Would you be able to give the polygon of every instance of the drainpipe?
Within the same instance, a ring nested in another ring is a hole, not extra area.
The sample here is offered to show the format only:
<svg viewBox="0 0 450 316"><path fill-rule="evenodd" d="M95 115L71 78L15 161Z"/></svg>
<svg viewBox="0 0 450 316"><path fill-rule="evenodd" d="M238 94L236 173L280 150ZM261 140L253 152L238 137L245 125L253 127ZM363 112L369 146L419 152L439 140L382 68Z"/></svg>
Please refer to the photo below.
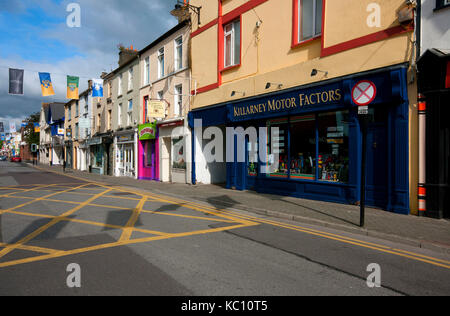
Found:
<svg viewBox="0 0 450 316"><path fill-rule="evenodd" d="M418 195L418 201L419 205L418 210L419 216L424 216L426 211L426 100L424 95L420 94L418 95L419 117L419 172Z"/></svg>

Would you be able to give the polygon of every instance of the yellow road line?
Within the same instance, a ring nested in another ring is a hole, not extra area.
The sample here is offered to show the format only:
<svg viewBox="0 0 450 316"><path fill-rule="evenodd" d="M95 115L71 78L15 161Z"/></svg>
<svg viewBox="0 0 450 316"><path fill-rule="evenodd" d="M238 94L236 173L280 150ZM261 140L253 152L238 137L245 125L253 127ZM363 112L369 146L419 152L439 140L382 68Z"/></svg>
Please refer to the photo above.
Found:
<svg viewBox="0 0 450 316"><path fill-rule="evenodd" d="M246 225L242 224L238 225L220 228L198 231L186 233L172 234L167 236L157 236L123 241L83 248L46 255L22 259L8 262L0 263L0 268L14 266L29 263L46 260L72 255L105 249L128 245L138 244L145 243L153 241L164 240L189 236L202 235L204 234L215 233L228 230L252 226L260 224L255 223L251 225Z"/></svg>
<svg viewBox="0 0 450 316"><path fill-rule="evenodd" d="M130 239L132 234L133 228L136 223L147 199L146 197L143 197L138 204L134 210L132 215L129 219L126 225L126 227L123 231L121 236L118 242L122 242Z"/></svg>
<svg viewBox="0 0 450 316"><path fill-rule="evenodd" d="M90 225L115 229L122 229L126 228L125 226L115 225L97 222L87 220L83 220L74 218L60 218L63 221L72 222ZM59 218L58 216L49 215L43 214L39 214L15 211L11 211L7 213L13 214L30 217L35 217L52 219ZM134 230L144 233L163 236L171 236L172 234L153 230L149 230L135 227Z"/></svg>
<svg viewBox="0 0 450 316"><path fill-rule="evenodd" d="M220 218L209 218L196 216L192 216L188 215L171 213L162 212L148 211L144 211L143 209L142 213L145 213L158 215L171 216L175 217L188 218L203 220L208 221L219 222L232 223L236 223L236 221L227 220Z"/></svg>
<svg viewBox="0 0 450 316"><path fill-rule="evenodd" d="M326 238L332 239L346 243L351 243L360 246L384 252L388 252L392 254L428 263L433 264L433 260L438 263L434 264L446 268L450 268L450 262L448 261L416 253L381 245L347 237L306 228L299 226L272 221L250 216L238 214L235 212L224 210L219 212L229 214L234 217L258 222L281 227L288 229L300 231L309 234L320 236ZM177 204L184 206L199 206L208 209L217 214L217 209L216 209L196 203L185 201L178 199L173 199L178 202L184 202L187 204ZM155 199L167 202L169 201L158 198L158 194L150 195ZM444 265L439 264L444 262Z"/></svg>
<svg viewBox="0 0 450 316"><path fill-rule="evenodd" d="M4 213L8 213L10 211L18 209L23 207L34 203L59 194L61 193L59 192L55 193L54 193L38 198L36 198L30 201L19 205L9 209L3 210L0 211L0 215ZM75 188L69 189L63 192L69 192L78 188L85 186L86 184L80 186Z"/></svg>
<svg viewBox="0 0 450 316"><path fill-rule="evenodd" d="M35 252L51 254L56 253L61 251L58 250L40 247L25 245L20 245L17 249L30 251ZM5 247L9 247L13 244L1 243L0 242L0 247L7 248Z"/></svg>
<svg viewBox="0 0 450 316"><path fill-rule="evenodd" d="M37 236L49 228L60 222L64 218L74 213L83 207L109 191L111 191L111 188L95 196L83 203L68 211L62 215L53 219L48 223L39 228L32 233L23 238L15 244L0 251L0 258L4 256L16 248L16 246L24 244Z"/></svg>
<svg viewBox="0 0 450 316"><path fill-rule="evenodd" d="M229 214L230 216L235 217L231 220L237 220L239 223L239 219L247 221L249 220L280 227L326 238L375 250L388 253L399 256L435 265L446 268L450 268L448 261L398 249L394 249L383 245L379 245L352 238L328 233L309 229L298 226L267 220L249 216L239 215L234 212L224 210L220 210L221 213ZM170 202L165 198L160 198L158 194L147 194L143 193L142 195L146 195L149 197L159 201L175 204L193 209L196 209L196 205L202 208L210 209L212 214L230 219L224 215L219 213L211 208L206 206L174 198ZM122 189L116 186L107 186L114 189L114 190L136 194L137 193ZM95 181L96 185L106 187L106 185ZM439 262L446 263L441 265ZM72 177L74 178L78 179L80 178Z"/></svg>
<svg viewBox="0 0 450 316"><path fill-rule="evenodd" d="M34 191L38 190L44 187L49 187L53 185L44 185L42 186L37 186L31 189L25 189L19 192L13 192L2 196L7 197L8 197L13 195L17 193L22 193Z"/></svg>

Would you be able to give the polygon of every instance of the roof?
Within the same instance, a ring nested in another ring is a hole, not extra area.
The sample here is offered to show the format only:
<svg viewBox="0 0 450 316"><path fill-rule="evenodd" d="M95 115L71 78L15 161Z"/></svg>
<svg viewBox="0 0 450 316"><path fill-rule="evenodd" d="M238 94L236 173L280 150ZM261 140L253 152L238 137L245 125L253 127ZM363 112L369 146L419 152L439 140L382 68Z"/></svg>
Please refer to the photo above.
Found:
<svg viewBox="0 0 450 316"><path fill-rule="evenodd" d="M142 55L142 54L158 44L163 40L170 36L179 30L186 26L190 23L190 20L184 20L184 21L178 24L174 27L158 38L146 47L143 49L139 51L138 56Z"/></svg>
<svg viewBox="0 0 450 316"><path fill-rule="evenodd" d="M427 56L434 56L438 58L445 58L450 57L450 49L441 49L431 48L433 49L429 49L424 52L417 61L418 63L422 60L428 58Z"/></svg>
<svg viewBox="0 0 450 316"><path fill-rule="evenodd" d="M65 103L62 103L56 102L54 103L50 103L49 120L51 115L51 121L56 121L63 120L65 116Z"/></svg>

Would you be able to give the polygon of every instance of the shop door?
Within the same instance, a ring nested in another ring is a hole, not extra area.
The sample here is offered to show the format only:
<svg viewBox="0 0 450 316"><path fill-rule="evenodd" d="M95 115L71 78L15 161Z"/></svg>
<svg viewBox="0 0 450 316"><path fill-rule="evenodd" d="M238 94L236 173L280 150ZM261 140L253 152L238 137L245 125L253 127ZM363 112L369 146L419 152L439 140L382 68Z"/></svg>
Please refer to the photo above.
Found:
<svg viewBox="0 0 450 316"><path fill-rule="evenodd" d="M388 150L387 146L388 140L388 132L387 128L388 116L388 108L386 107L381 108L371 109L371 121L369 124L367 134L367 157L366 172L367 176L366 181L366 204L370 206L377 207L384 209L388 206Z"/></svg>
<svg viewBox="0 0 450 316"><path fill-rule="evenodd" d="M134 175L134 149L132 145L125 145L124 150L124 175L128 177L133 177Z"/></svg>

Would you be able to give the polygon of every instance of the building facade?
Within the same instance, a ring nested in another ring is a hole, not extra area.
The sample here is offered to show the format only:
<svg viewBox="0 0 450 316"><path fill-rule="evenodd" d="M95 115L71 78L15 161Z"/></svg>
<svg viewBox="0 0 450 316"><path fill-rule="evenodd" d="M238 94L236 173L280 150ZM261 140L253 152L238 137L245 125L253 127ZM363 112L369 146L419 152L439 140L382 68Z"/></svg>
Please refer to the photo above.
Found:
<svg viewBox="0 0 450 316"><path fill-rule="evenodd" d="M191 84L189 60L189 48L190 26L189 20L185 20L177 25L139 52L141 75L140 101L142 110L139 131L139 156L138 165L140 179L157 180L164 182L191 183L190 166L185 159L190 153L191 140L186 118L190 108L190 96Z"/></svg>
<svg viewBox="0 0 450 316"><path fill-rule="evenodd" d="M39 158L39 163L47 165L51 164L50 163L50 153L51 137L50 128L47 122L49 105L43 103L40 112L40 135Z"/></svg>
<svg viewBox="0 0 450 316"><path fill-rule="evenodd" d="M419 45L417 66L418 70L420 100L419 107L419 145L420 149L419 162L419 210L422 215L438 218L450 218L450 125L447 118L450 114L449 108L450 98L450 1L444 0L420 0L418 4L418 21L417 36Z"/></svg>
<svg viewBox="0 0 450 316"><path fill-rule="evenodd" d="M60 103L57 102L53 103L44 103L41 110L40 129L40 163L55 165L62 165L64 162L64 144L65 110L65 103Z"/></svg>
<svg viewBox="0 0 450 316"><path fill-rule="evenodd" d="M78 100L72 100L65 104L65 153L66 167L83 171L89 170L90 162L90 152L88 144L91 133L92 115L92 83L90 80L88 84L88 89L81 93Z"/></svg>
<svg viewBox="0 0 450 316"><path fill-rule="evenodd" d="M382 0L377 2L381 10L370 11L372 0L306 0L212 1L192 0L190 4L202 7L200 26L196 16L192 15L191 52L193 86L189 125L193 130L192 171L193 182L212 183L226 183L227 187L241 190L252 189L260 192L327 201L356 204L360 202L362 142L361 124L357 105L368 105L369 121L366 152L367 156L366 204L402 214L417 213L417 172L417 87L410 63L414 51L410 45L414 30L413 17L400 19L398 13L408 9L403 0ZM211 135L223 135L223 151L211 148ZM226 128L232 128L234 133L226 135ZM238 127L247 132L238 134Z"/></svg>

